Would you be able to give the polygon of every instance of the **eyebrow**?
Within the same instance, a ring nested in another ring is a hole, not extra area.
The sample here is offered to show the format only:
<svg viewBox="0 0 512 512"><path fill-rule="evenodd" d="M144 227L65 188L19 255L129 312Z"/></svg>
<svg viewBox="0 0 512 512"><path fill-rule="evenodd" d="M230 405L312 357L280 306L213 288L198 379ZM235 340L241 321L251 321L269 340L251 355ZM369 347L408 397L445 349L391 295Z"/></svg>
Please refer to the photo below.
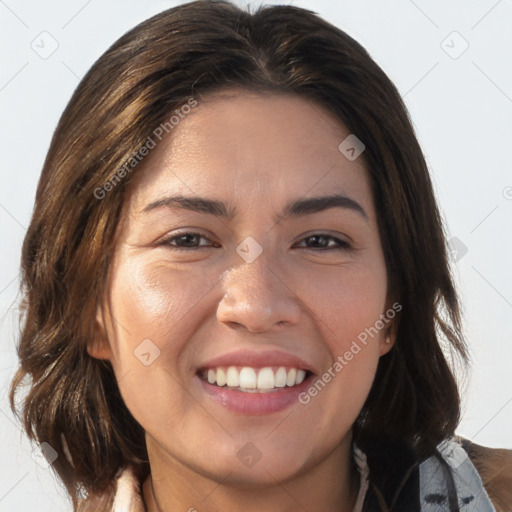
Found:
<svg viewBox="0 0 512 512"><path fill-rule="evenodd" d="M350 210L356 212L368 222L368 215L361 205L353 199L341 194L331 194L333 195L317 196L313 197L296 199L287 204L280 215L275 216L273 221L278 222L284 218L295 217L312 214L336 207ZM228 220L232 220L236 214L236 208L231 208L221 201L201 197L177 195L174 195L157 200L148 204L140 213L146 213L161 208L175 208L210 214Z"/></svg>

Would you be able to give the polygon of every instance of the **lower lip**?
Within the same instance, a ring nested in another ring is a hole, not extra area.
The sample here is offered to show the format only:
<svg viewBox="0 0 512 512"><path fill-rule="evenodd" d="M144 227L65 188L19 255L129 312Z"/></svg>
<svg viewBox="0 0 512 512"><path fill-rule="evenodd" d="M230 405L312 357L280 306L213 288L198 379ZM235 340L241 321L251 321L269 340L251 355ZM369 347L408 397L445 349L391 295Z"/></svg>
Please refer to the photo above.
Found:
<svg viewBox="0 0 512 512"><path fill-rule="evenodd" d="M298 399L298 395L306 390L309 385L312 375L305 379L301 384L291 387L278 388L278 391L273 391L261 393L257 392L246 392L213 385L196 375L206 393L221 405L232 411L249 415L261 415L273 413L281 411L289 407L295 403L300 403Z"/></svg>

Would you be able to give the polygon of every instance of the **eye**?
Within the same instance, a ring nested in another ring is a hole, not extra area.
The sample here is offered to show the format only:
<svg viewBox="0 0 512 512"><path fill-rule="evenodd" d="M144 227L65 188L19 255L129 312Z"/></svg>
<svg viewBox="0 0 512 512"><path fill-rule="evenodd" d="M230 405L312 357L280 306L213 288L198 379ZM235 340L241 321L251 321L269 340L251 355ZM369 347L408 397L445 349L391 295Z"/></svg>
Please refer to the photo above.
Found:
<svg viewBox="0 0 512 512"><path fill-rule="evenodd" d="M315 250L347 250L351 248L350 244L340 239L330 235L323 233L317 233L304 238L301 242L313 241L312 242L313 245L307 243L305 248Z"/></svg>
<svg viewBox="0 0 512 512"><path fill-rule="evenodd" d="M169 247L174 250L196 250L202 248L200 247L218 246L218 244L210 243L212 244L200 244L201 239L210 242L208 238L198 233L190 232L184 232L167 238L163 240L159 245L165 246Z"/></svg>
<svg viewBox="0 0 512 512"><path fill-rule="evenodd" d="M174 250L188 251L195 250L206 247L219 247L219 245L212 242L205 236L194 232L183 232L164 239L159 245L169 247ZM316 251L331 250L348 250L352 247L348 243L334 236L322 233L317 233L304 238L300 243L307 242L302 247ZM201 244L202 240L209 242Z"/></svg>

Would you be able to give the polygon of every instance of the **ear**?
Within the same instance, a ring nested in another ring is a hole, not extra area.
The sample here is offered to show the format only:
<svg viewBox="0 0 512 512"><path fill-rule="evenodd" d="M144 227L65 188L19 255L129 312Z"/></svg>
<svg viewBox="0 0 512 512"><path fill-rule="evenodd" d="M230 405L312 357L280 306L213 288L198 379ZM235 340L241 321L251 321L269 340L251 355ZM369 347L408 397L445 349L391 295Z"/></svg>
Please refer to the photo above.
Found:
<svg viewBox="0 0 512 512"><path fill-rule="evenodd" d="M402 305L397 301L395 301L388 308L384 314L388 320L388 324L382 331L380 338L380 356L387 354L393 347L396 341L399 322L398 317L399 313L402 309Z"/></svg>
<svg viewBox="0 0 512 512"><path fill-rule="evenodd" d="M387 354L393 347L395 343L396 337L393 327L390 327L382 331L380 342L380 356Z"/></svg>
<svg viewBox="0 0 512 512"><path fill-rule="evenodd" d="M94 323L94 330L93 339L88 342L87 347L87 352L92 358L111 360L112 358L112 353L107 334L105 318L103 309L99 306L98 306Z"/></svg>

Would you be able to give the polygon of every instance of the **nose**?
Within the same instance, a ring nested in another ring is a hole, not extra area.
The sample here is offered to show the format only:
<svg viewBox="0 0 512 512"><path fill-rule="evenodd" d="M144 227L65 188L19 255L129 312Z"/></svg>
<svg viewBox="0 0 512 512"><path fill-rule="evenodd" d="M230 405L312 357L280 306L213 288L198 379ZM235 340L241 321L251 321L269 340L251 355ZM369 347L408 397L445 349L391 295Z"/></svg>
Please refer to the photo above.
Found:
<svg viewBox="0 0 512 512"><path fill-rule="evenodd" d="M225 293L217 309L217 317L218 321L235 328L243 327L250 332L264 332L284 326L292 326L298 323L300 315L300 304L289 283L285 283L277 269L271 268L263 255L251 263L242 264L230 269L224 274L223 284Z"/></svg>

